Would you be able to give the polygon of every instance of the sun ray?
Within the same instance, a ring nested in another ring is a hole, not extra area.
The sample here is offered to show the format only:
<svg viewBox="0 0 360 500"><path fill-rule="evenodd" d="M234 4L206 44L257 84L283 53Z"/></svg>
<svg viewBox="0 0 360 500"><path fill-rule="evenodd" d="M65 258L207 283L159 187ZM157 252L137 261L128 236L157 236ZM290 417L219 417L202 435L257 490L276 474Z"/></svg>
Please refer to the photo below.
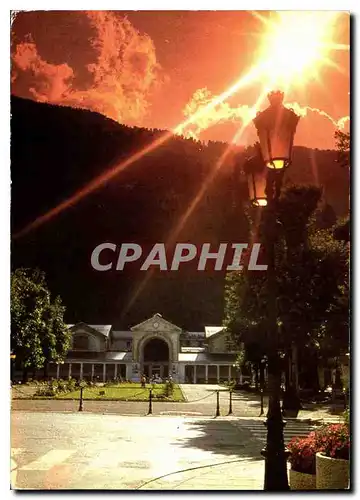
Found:
<svg viewBox="0 0 360 500"><path fill-rule="evenodd" d="M303 85L308 79L313 79L323 66L330 64L339 71L341 70L330 58L330 52L338 50L344 51L349 50L349 44L337 43L333 40L336 20L340 17L338 12L303 11L299 12L289 11L280 11L272 18L267 20L266 27L267 29L263 37L263 43L259 46L258 60L263 61L263 79L267 80L273 87L291 83L291 86Z"/></svg>
<svg viewBox="0 0 360 500"><path fill-rule="evenodd" d="M350 45L348 44L330 43L329 43L325 46L331 50L346 51L350 51Z"/></svg>
<svg viewBox="0 0 360 500"><path fill-rule="evenodd" d="M262 23L263 24L268 27L272 25L272 21L267 17L263 15L256 11L252 11L251 14L252 16L258 20L260 20Z"/></svg>
<svg viewBox="0 0 360 500"><path fill-rule="evenodd" d="M340 73L344 75L348 74L347 73L345 69L343 68L337 63L328 57L327 57L325 58L324 59L324 65L332 68L337 70Z"/></svg>

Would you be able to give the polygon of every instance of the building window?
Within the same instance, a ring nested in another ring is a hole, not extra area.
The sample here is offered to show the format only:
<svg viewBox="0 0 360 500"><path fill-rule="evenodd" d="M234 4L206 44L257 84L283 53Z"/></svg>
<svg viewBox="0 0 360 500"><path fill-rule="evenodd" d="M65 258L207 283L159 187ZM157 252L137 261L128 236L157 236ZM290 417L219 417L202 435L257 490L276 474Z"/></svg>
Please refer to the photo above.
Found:
<svg viewBox="0 0 360 500"><path fill-rule="evenodd" d="M129 351L131 350L131 341L127 341L126 344L126 350Z"/></svg>
<svg viewBox="0 0 360 500"><path fill-rule="evenodd" d="M87 335L83 334L76 334L73 338L73 349L80 350L88 350L89 348L89 339Z"/></svg>

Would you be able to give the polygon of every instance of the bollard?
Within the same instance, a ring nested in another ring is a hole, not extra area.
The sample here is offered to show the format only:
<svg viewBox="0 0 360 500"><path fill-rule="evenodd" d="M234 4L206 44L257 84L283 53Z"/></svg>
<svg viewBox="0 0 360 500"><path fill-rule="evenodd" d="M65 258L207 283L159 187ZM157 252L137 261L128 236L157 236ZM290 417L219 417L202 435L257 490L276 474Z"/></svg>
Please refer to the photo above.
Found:
<svg viewBox="0 0 360 500"><path fill-rule="evenodd" d="M216 413L215 417L216 417L220 416L220 412L219 397L219 390L217 390L217 398Z"/></svg>
<svg viewBox="0 0 360 500"><path fill-rule="evenodd" d="M77 411L83 411L83 387L80 387L80 395L79 410Z"/></svg>
<svg viewBox="0 0 360 500"><path fill-rule="evenodd" d="M229 395L229 410L228 415L232 415L233 414L232 405L232 391L230 388Z"/></svg>
<svg viewBox="0 0 360 500"><path fill-rule="evenodd" d="M261 408L260 415L261 417L264 413L263 395L263 389L260 390L261 400Z"/></svg>
<svg viewBox="0 0 360 500"><path fill-rule="evenodd" d="M148 415L151 414L152 414L152 389L150 389L149 392L149 406Z"/></svg>

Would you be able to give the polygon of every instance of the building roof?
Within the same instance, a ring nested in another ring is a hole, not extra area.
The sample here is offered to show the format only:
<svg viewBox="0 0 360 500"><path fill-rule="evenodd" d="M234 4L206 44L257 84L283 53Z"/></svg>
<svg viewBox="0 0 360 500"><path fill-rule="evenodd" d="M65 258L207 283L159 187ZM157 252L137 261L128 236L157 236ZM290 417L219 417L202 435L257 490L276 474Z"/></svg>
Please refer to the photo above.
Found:
<svg viewBox="0 0 360 500"><path fill-rule="evenodd" d="M104 335L107 336L109 336L110 330L111 332L112 325L88 325L92 328L98 331Z"/></svg>
<svg viewBox="0 0 360 500"><path fill-rule="evenodd" d="M127 339L127 338L131 339L133 335L131 331L130 330L124 331L113 330L112 332L112 336L114 340L119 339Z"/></svg>
<svg viewBox="0 0 360 500"><path fill-rule="evenodd" d="M190 353L186 352L188 353L180 353L178 354L178 358L179 362L208 362L209 360L207 353L202 352L200 353Z"/></svg>
<svg viewBox="0 0 360 500"><path fill-rule="evenodd" d="M87 326L107 337L109 336L112 326L113 325L91 325L84 322L79 322L75 324L69 324L65 325L69 328L72 328L77 326L78 324L80 328L81 324L82 325L86 327Z"/></svg>
<svg viewBox="0 0 360 500"><path fill-rule="evenodd" d="M123 352L106 352L105 355L105 361L113 361L115 362L124 361L124 362L133 360L132 359L132 354L131 352L127 352L121 351Z"/></svg>
<svg viewBox="0 0 360 500"><path fill-rule="evenodd" d="M183 353L179 353L178 358L179 362L191 362L211 364L219 364L226 363L226 364L234 362L236 357L235 354L225 354L216 355L209 353L205 352L195 353L181 352Z"/></svg>
<svg viewBox="0 0 360 500"><path fill-rule="evenodd" d="M131 331L142 330L140 329L150 327L150 331L151 330L154 323L158 323L164 325L162 326L170 327L173 331L181 333L182 332L182 328L181 328L162 317L162 315L158 313L156 313L151 317L140 323L131 327Z"/></svg>
<svg viewBox="0 0 360 500"><path fill-rule="evenodd" d="M205 326L205 334L206 338L210 337L215 334L220 332L225 329L224 328L223 326Z"/></svg>
<svg viewBox="0 0 360 500"><path fill-rule="evenodd" d="M195 347L183 346L185 347L181 347L181 352L186 353L196 353L205 352L205 347Z"/></svg>
<svg viewBox="0 0 360 500"><path fill-rule="evenodd" d="M204 332L192 332L188 331L184 333L186 333L186 335L195 336L204 337Z"/></svg>

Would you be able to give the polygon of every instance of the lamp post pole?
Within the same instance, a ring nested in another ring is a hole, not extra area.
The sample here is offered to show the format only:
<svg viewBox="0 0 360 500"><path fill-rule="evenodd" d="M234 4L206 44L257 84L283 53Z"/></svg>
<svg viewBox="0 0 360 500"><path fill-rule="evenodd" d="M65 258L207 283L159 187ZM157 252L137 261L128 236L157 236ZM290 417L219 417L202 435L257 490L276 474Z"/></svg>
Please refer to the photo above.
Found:
<svg viewBox="0 0 360 500"><path fill-rule="evenodd" d="M279 343L278 334L276 302L276 275L275 250L277 231L277 226L275 206L275 202L273 199L265 209L264 218L265 226L264 243L268 268L267 271L267 286L268 324L267 328L268 340L267 344L268 348L268 384L269 402L266 422L267 432L266 446L261 453L265 459L265 466L264 489L270 491L284 491L289 489L287 474L287 460L288 454L285 448L283 432L285 424L282 418L282 414L280 402L281 386L281 365L278 352Z"/></svg>
<svg viewBox="0 0 360 500"><path fill-rule="evenodd" d="M246 166L246 173L248 177L249 196L254 207L259 207L262 211L261 225L267 266L267 326L268 387L269 401L266 423L267 431L266 447L261 452L265 459L264 491L284 491L289 490L287 474L287 458L288 454L285 448L283 432L284 424L280 403L281 385L281 365L279 357L279 343L277 317L276 245L278 232L277 205L281 190L284 171L290 164L294 136L299 118L292 110L285 108L282 104L284 94L278 91L269 93L270 106L265 110L257 115L254 121L259 139L259 153L248 160Z"/></svg>

